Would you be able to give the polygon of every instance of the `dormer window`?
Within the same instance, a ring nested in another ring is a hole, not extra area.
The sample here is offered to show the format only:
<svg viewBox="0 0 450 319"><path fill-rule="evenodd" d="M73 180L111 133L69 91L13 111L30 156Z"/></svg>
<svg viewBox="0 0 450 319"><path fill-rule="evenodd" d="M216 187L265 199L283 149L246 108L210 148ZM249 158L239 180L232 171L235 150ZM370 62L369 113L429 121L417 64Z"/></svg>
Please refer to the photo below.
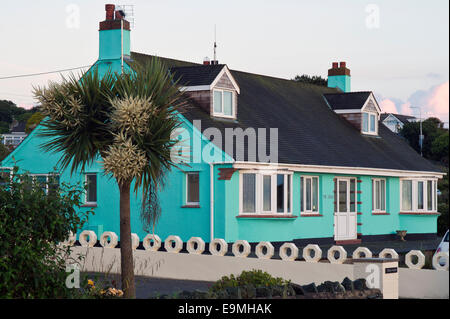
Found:
<svg viewBox="0 0 450 319"><path fill-rule="evenodd" d="M227 117L234 118L235 111L234 102L233 104L234 98L234 91L223 90L213 89L214 94L213 103L213 116Z"/></svg>
<svg viewBox="0 0 450 319"><path fill-rule="evenodd" d="M179 88L202 109L212 117L229 119L234 120L237 118L238 110L238 96L240 93L240 89L232 74L226 65L206 61L203 65L180 67L174 67L169 70L174 74L174 78L181 87Z"/></svg>
<svg viewBox="0 0 450 319"><path fill-rule="evenodd" d="M324 97L330 108L336 113L346 120L362 134L367 135L378 136L378 125L381 110L372 92L350 92L348 93L337 93L325 94Z"/></svg>
<svg viewBox="0 0 450 319"><path fill-rule="evenodd" d="M366 134L377 134L377 115L378 114L374 113L363 112L362 115L362 132Z"/></svg>

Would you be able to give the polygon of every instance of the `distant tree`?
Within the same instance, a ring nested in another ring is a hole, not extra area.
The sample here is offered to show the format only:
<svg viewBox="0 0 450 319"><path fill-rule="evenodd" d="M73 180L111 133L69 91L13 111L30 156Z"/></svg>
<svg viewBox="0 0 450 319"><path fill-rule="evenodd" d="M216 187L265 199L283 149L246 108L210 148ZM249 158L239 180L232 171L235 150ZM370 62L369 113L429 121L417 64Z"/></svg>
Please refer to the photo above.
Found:
<svg viewBox="0 0 450 319"><path fill-rule="evenodd" d="M0 134L8 133L10 128L10 127L9 123L8 123L4 121L0 121Z"/></svg>
<svg viewBox="0 0 450 319"><path fill-rule="evenodd" d="M320 76L311 76L304 74L300 76L298 75L297 74L293 80L293 81L297 82L313 84L321 86L327 86L327 80L323 78Z"/></svg>
<svg viewBox="0 0 450 319"><path fill-rule="evenodd" d="M422 148L422 153L425 158L437 161L445 161L437 146L435 146L434 150L439 152L435 153L432 146L434 141L445 133L449 131L443 128L443 123L439 119L431 117L422 122L422 129L424 137ZM400 135L404 137L408 142L412 148L413 148L418 152L420 152L419 138L420 132L420 122L409 122L411 123L406 123L400 131ZM448 140L448 134L447 137Z"/></svg>
<svg viewBox="0 0 450 319"><path fill-rule="evenodd" d="M438 218L438 234L443 236L449 228L449 171L448 166L445 169L446 175L438 181L438 188L441 193L438 199L438 211L441 215Z"/></svg>
<svg viewBox="0 0 450 319"><path fill-rule="evenodd" d="M38 125L45 116L41 113L40 112L36 112L29 118L26 124L25 132L28 134Z"/></svg>
<svg viewBox="0 0 450 319"><path fill-rule="evenodd" d="M9 154L12 150L12 148L8 146L6 146L0 142L0 162L9 155Z"/></svg>
<svg viewBox="0 0 450 319"><path fill-rule="evenodd" d="M432 155L434 158L432 159L438 160L443 164L448 167L449 161L449 132L447 131L440 135L432 141L431 146L431 151Z"/></svg>

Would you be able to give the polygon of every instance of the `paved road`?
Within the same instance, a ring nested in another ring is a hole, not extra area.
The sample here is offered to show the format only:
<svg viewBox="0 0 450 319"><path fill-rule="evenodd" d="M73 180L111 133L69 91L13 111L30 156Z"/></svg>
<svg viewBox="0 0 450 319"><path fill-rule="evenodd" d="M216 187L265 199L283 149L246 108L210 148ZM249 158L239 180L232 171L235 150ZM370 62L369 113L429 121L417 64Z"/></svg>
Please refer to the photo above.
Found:
<svg viewBox="0 0 450 319"><path fill-rule="evenodd" d="M214 282L203 281L181 280L135 276L136 288L136 297L143 299L165 294L172 295L183 290L190 291L198 290L207 291ZM93 279L97 285L104 283L110 283L114 280L118 289L121 286L120 275L111 274L107 275L98 273L88 273L88 278Z"/></svg>

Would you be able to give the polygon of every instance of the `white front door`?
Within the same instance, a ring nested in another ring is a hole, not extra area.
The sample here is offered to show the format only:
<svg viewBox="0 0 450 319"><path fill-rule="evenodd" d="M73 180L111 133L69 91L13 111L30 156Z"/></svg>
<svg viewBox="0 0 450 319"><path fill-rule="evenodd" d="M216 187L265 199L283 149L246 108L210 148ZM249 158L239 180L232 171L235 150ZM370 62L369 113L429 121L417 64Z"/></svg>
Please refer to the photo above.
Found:
<svg viewBox="0 0 450 319"><path fill-rule="evenodd" d="M337 178L335 181L335 190L334 235L335 240L351 240L357 238L357 214L356 209L357 205L356 198L356 178Z"/></svg>

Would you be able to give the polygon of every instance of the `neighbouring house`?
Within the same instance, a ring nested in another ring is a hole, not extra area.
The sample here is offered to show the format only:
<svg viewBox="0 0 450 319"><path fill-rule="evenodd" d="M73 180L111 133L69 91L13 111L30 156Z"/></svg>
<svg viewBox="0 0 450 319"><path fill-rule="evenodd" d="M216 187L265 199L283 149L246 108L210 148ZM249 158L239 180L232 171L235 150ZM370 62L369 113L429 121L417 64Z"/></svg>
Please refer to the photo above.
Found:
<svg viewBox="0 0 450 319"><path fill-rule="evenodd" d="M416 120L418 119L413 116L404 115L391 113L382 113L380 118L381 122L393 132L395 133L399 133L400 131L406 123L418 121Z"/></svg>
<svg viewBox="0 0 450 319"><path fill-rule="evenodd" d="M444 174L419 155L396 134L380 123L381 110L372 92L350 92L350 72L345 63L333 63L328 73L328 87L233 70L225 64L207 60L200 64L165 58L161 58L176 77L189 98L189 104L180 111L183 143L177 151L188 154L185 159L186 164L168 173L165 186L159 193L162 214L154 231L163 239L170 235L179 235L184 242L194 236L203 238L207 242L214 238L222 238L229 242L243 239L250 242L303 240L321 243L350 243L394 238L397 230L407 230L409 238L434 238L437 230L437 182ZM101 163L95 162L90 167L70 175L69 170L60 171L60 180L71 183L87 181L88 187L85 198L85 207L95 207L95 215L90 217L85 229L94 230L99 237L106 230L119 233L119 192L116 183L102 172ZM109 69L120 72L123 63L124 72L130 72L129 61L147 61L155 57L130 51L130 24L107 6L107 20L100 22L100 39L99 58L92 67L103 74ZM20 169L29 171L44 182L59 160L60 155L42 152L38 147L44 141L38 126L22 144L0 164L5 171L14 165L13 158L20 161ZM131 211L132 231L142 239L146 234L140 219L141 197L132 196Z"/></svg>
<svg viewBox="0 0 450 319"><path fill-rule="evenodd" d="M26 133L25 132L26 123L24 122L19 122L15 121L11 126L11 129L9 133L4 134L0 135L1 139L1 142L5 145L9 145L15 148L26 138L28 134Z"/></svg>

